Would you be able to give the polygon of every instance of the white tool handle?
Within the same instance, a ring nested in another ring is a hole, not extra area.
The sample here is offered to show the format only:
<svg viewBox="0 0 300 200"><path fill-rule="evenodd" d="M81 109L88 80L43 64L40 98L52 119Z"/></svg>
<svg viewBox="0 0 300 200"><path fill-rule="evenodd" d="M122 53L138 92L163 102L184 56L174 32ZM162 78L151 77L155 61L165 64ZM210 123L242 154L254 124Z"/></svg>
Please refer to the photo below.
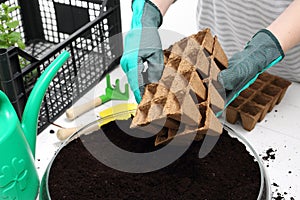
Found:
<svg viewBox="0 0 300 200"><path fill-rule="evenodd" d="M72 120L84 113L102 104L102 101L99 96L98 98L95 99L82 105L76 106L77 107L72 107L66 110L66 115L69 120Z"/></svg>
<svg viewBox="0 0 300 200"><path fill-rule="evenodd" d="M58 130L57 133L57 138L62 141L66 139L74 133L81 129L83 127L75 127L71 128L63 128ZM90 126L86 127L86 128L81 130L80 133L80 135L85 134L87 134L95 131L99 129L99 124L97 123L95 123Z"/></svg>

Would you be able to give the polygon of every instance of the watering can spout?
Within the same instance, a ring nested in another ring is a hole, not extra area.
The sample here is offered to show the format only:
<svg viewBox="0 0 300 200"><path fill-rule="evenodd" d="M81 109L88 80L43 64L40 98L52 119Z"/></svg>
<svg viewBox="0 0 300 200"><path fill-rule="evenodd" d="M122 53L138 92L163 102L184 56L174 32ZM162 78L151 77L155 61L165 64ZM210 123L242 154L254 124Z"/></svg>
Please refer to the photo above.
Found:
<svg viewBox="0 0 300 200"><path fill-rule="evenodd" d="M25 136L28 143L32 152L33 156L35 156L35 149L37 130L38 118L41 105L43 99L49 85L52 80L60 68L70 56L69 52L64 51L50 64L38 79L28 98L25 108L23 112L21 125Z"/></svg>

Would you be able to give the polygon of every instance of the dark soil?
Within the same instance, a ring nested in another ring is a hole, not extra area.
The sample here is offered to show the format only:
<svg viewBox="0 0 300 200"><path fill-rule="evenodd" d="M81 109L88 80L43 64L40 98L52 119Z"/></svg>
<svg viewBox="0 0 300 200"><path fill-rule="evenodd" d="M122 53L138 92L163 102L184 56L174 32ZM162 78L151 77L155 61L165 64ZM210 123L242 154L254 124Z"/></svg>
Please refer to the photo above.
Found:
<svg viewBox="0 0 300 200"><path fill-rule="evenodd" d="M274 150L271 148L269 148L266 152L266 156L263 156L262 159L265 160L269 161L270 160L274 160L275 158L275 154L276 150Z"/></svg>
<svg viewBox="0 0 300 200"><path fill-rule="evenodd" d="M127 173L115 170L106 166L93 157L86 149L83 144L85 140L94 141L94 145L99 144L96 136L103 133L99 131L72 141L59 152L51 168L49 179L49 188L52 199L56 200L67 199L73 200L84 199L88 200L97 199L105 199L114 200L121 199L136 200L153 199L188 200L199 199L216 200L220 199L225 200L233 199L250 200L256 200L257 198L260 186L260 173L258 163L254 159L247 151L244 145L237 140L232 138L224 131L213 150L205 157L199 160L198 153L202 143L194 141L187 151L177 160L165 168L153 172L145 173ZM149 152L163 147L154 147L154 137L143 139L137 139L126 134L118 128L116 122L111 122L101 127L109 139L121 148L136 152ZM130 120L118 121L129 128Z"/></svg>

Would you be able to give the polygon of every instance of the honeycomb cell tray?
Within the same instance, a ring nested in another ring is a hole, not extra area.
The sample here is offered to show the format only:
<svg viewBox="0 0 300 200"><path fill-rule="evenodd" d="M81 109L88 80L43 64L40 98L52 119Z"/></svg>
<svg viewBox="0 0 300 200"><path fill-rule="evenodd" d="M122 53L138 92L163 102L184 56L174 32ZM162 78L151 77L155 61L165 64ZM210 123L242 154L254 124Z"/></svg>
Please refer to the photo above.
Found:
<svg viewBox="0 0 300 200"><path fill-rule="evenodd" d="M149 84L145 87L145 91L132 122L131 128L141 128L156 133L156 140L155 145L160 144L168 141L176 136L188 134L195 134L195 139L201 139L204 134L217 135L222 133L223 126L215 116L216 112L224 108L224 99L218 89L217 74L228 66L228 60L223 50L220 45L216 36L213 37L209 29L206 29L183 39L175 43L169 48L164 51L164 57L165 67L160 80L156 83Z"/></svg>
<svg viewBox="0 0 300 200"><path fill-rule="evenodd" d="M291 82L280 77L264 72L256 80L250 87L245 90L227 107L226 114L226 120L230 123L234 124L240 120L244 129L250 131L255 128L255 126L258 122L262 121L268 112L272 111L275 105L280 103L286 92L291 83Z"/></svg>

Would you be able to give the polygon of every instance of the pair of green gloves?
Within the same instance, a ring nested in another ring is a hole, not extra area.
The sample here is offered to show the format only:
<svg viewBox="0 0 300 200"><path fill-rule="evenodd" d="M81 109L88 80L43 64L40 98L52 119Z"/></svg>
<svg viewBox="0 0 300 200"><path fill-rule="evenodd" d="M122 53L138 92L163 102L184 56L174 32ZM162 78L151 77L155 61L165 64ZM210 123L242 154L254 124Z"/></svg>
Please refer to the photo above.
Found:
<svg viewBox="0 0 300 200"><path fill-rule="evenodd" d="M131 26L131 30L127 34L125 38L124 52L121 61L121 67L127 76L129 84L137 102L140 103L144 90L145 84L158 82L161 77L164 66L163 52L158 29L162 23L162 16L158 8L149 0L132 0L132 6L133 14ZM254 81L257 76L265 70L278 62L284 57L284 53L276 37L269 31L265 29L262 29L255 34L242 51L235 54L229 59L229 64L228 69L222 70L218 75L218 80L226 90L235 93L248 87L250 83Z"/></svg>

